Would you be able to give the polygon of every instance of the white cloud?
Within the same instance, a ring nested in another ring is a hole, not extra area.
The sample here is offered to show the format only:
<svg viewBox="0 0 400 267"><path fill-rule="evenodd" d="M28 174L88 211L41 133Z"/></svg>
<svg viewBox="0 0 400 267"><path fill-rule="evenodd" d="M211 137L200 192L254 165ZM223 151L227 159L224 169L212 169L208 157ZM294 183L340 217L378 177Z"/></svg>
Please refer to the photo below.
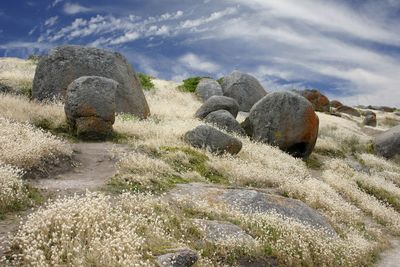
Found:
<svg viewBox="0 0 400 267"><path fill-rule="evenodd" d="M60 3L64 1L65 0L54 0L54 2L50 5L53 7L54 7Z"/></svg>
<svg viewBox="0 0 400 267"><path fill-rule="evenodd" d="M224 10L216 12L214 12L208 16L205 16L198 19L186 20L182 22L181 23L181 28L192 28L200 26L220 19L226 16L235 14L238 10L234 7L231 7Z"/></svg>
<svg viewBox="0 0 400 267"><path fill-rule="evenodd" d="M58 16L54 16L49 18L45 21L44 25L50 27L51 27L57 23L59 17Z"/></svg>
<svg viewBox="0 0 400 267"><path fill-rule="evenodd" d="M72 15L80 13L90 12L93 9L86 7L82 6L76 3L66 3L63 8L64 12L69 15Z"/></svg>
<svg viewBox="0 0 400 267"><path fill-rule="evenodd" d="M221 68L220 67L219 65L211 61L209 61L192 53L189 53L179 58L179 62L181 63L187 67L193 70L200 71L208 73L212 73L217 71Z"/></svg>
<svg viewBox="0 0 400 267"><path fill-rule="evenodd" d="M29 37L30 36L36 31L37 27L38 26L36 26L32 28L28 33Z"/></svg>

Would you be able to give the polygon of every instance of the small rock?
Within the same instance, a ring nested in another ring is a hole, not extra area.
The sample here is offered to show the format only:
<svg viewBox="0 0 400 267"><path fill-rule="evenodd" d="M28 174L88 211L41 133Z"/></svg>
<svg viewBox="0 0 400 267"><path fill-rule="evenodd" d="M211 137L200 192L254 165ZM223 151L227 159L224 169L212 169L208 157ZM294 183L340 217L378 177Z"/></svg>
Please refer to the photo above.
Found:
<svg viewBox="0 0 400 267"><path fill-rule="evenodd" d="M237 120L233 117L231 113L225 110L219 110L210 113L205 117L204 121L207 123L213 124L217 127L226 130L226 131L231 133L235 133L239 135L245 135L244 131Z"/></svg>
<svg viewBox="0 0 400 267"><path fill-rule="evenodd" d="M206 78L202 78L196 88L196 93L204 102L212 96L222 96L223 94L222 89L219 83L216 81L212 79Z"/></svg>
<svg viewBox="0 0 400 267"><path fill-rule="evenodd" d="M5 84L0 83L0 93L11 93L13 90L11 87Z"/></svg>
<svg viewBox="0 0 400 267"><path fill-rule="evenodd" d="M376 114L374 112L370 111L363 111L361 112L364 117L363 121L363 125L369 126L376 127L377 123Z"/></svg>
<svg viewBox="0 0 400 267"><path fill-rule="evenodd" d="M250 112L249 117L241 124L246 132L253 140L278 146L282 150L296 157L306 158L311 154L317 139L319 124L319 120L311 103L301 96L292 92L287 91L285 92L276 92L269 94L254 105Z"/></svg>
<svg viewBox="0 0 400 267"><path fill-rule="evenodd" d="M265 90L256 78L248 74L242 73L238 71L233 71L231 74L225 77L222 86L224 96L230 97L236 100L240 107L240 111L244 111L247 112L251 109L253 105L267 94Z"/></svg>
<svg viewBox="0 0 400 267"><path fill-rule="evenodd" d="M185 142L196 148L202 148L209 149L211 153L222 154L226 152L234 155L235 154L239 153L242 147L242 142L238 139L223 132L215 128L208 125L200 125L193 130L186 133L184 137Z"/></svg>
<svg viewBox="0 0 400 267"><path fill-rule="evenodd" d="M359 117L361 116L359 111L357 109L347 106L341 106L339 107L338 107L336 111L338 112L347 114L353 116Z"/></svg>
<svg viewBox="0 0 400 267"><path fill-rule="evenodd" d="M375 145L375 150L377 154L386 158L392 158L400 154L400 125L398 125L383 133L378 135L375 139L374 143Z"/></svg>
<svg viewBox="0 0 400 267"><path fill-rule="evenodd" d="M301 91L296 91L294 92L298 93L304 97L309 101L310 101L313 106L315 111L324 112L329 112L330 110L330 102L328 98L324 95L323 95L317 90L303 90Z"/></svg>
<svg viewBox="0 0 400 267"><path fill-rule="evenodd" d="M221 96L212 96L202 105L196 113L195 116L196 118L203 119L210 113L219 110L226 110L228 111L236 118L239 111L239 106L237 102L233 99L229 97Z"/></svg>
<svg viewBox="0 0 400 267"><path fill-rule="evenodd" d="M65 111L68 123L74 129L75 129L78 136L84 139L103 140L112 134L112 126L115 120L115 113L116 109L115 98L116 91L119 85L116 81L102 77L92 76L85 76L77 79L68 86L65 103Z"/></svg>
<svg viewBox="0 0 400 267"><path fill-rule="evenodd" d="M197 262L199 258L198 254L194 251L189 249L178 249L173 252L159 256L157 257L157 261L161 267L188 267L192 266Z"/></svg>

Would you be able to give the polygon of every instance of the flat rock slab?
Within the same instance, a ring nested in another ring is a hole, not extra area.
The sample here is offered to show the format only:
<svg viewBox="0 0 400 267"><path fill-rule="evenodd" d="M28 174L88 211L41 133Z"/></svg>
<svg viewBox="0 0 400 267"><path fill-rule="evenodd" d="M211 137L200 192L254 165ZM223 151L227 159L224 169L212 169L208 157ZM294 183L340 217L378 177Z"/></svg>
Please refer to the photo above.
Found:
<svg viewBox="0 0 400 267"><path fill-rule="evenodd" d="M232 242L234 239L235 244L250 245L256 244L257 241L251 236L244 231L239 227L231 223L222 221L205 220L201 219L196 219L192 221L197 225L199 229L203 234L206 241L213 243L221 243Z"/></svg>
<svg viewBox="0 0 400 267"><path fill-rule="evenodd" d="M322 229L333 235L336 235L335 231L327 221L318 212L299 200L283 197L278 195L260 192L256 190L246 189L234 189L219 187L212 185L197 183L192 183L188 184L180 184L167 195L169 197L177 201L187 200L192 202L208 200L214 203L219 203L224 204L233 209L247 214L254 213L268 213L275 212L287 218L290 218L296 220L313 227Z"/></svg>

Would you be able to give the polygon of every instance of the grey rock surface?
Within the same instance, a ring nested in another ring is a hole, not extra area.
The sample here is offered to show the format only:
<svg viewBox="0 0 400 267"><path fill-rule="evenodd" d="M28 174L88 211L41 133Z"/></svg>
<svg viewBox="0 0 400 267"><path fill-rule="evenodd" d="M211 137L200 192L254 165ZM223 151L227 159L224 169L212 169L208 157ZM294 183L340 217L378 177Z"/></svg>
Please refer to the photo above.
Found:
<svg viewBox="0 0 400 267"><path fill-rule="evenodd" d="M192 266L197 262L199 258L198 254L194 251L189 249L177 249L173 251L173 252L158 256L157 261L161 267L188 267Z"/></svg>
<svg viewBox="0 0 400 267"><path fill-rule="evenodd" d="M376 114L374 112L370 111L363 111L362 114L364 117L363 121L363 125L375 127L377 126L377 121Z"/></svg>
<svg viewBox="0 0 400 267"><path fill-rule="evenodd" d="M199 148L208 149L211 153L221 154L226 153L235 154L239 153L242 147L242 142L238 139L223 132L211 126L207 125L201 125L190 131L185 134L184 139L187 143L194 147Z"/></svg>
<svg viewBox="0 0 400 267"><path fill-rule="evenodd" d="M376 137L374 142L375 148L375 150L377 154L386 158L392 158L400 154L400 125L399 125L392 128L385 132L380 134Z"/></svg>
<svg viewBox="0 0 400 267"><path fill-rule="evenodd" d="M215 126L228 132L233 133L240 135L245 135L245 133L239 123L231 113L225 110L220 110L209 113L205 118L204 121L207 123L213 124Z"/></svg>
<svg viewBox="0 0 400 267"><path fill-rule="evenodd" d="M65 112L69 125L74 129L76 129L77 135L86 139L104 139L112 133L112 126L115 120L115 113L116 109L115 96L119 84L115 81L107 78L95 76L83 76L72 82L68 87L65 100Z"/></svg>
<svg viewBox="0 0 400 267"><path fill-rule="evenodd" d="M214 243L221 243L232 242L233 239L236 242L245 245L255 244L256 240L251 236L244 231L239 227L231 223L222 221L205 220L201 219L195 219L194 222L199 228L203 234L206 241Z"/></svg>
<svg viewBox="0 0 400 267"><path fill-rule="evenodd" d="M237 189L228 190L219 196L222 200L233 208L238 209L245 213L262 213L275 212L288 218L292 218L298 220L315 227L325 229L332 233L335 232L328 222L319 214L315 210L298 200L287 198L281 196L261 193L254 190Z"/></svg>
<svg viewBox="0 0 400 267"><path fill-rule="evenodd" d="M212 96L202 105L196 113L195 116L196 118L203 119L210 113L219 110L226 110L228 111L236 118L239 111L239 106L235 99L223 96Z"/></svg>
<svg viewBox="0 0 400 267"><path fill-rule="evenodd" d="M65 99L66 92L68 85L81 76L99 76L109 78L117 81L120 85L116 93L116 111L133 114L140 118L146 118L150 113L149 107L146 100L139 81L133 69L126 59L121 54L97 48L69 45L57 47L51 50L48 55L44 57L40 60L36 70L33 84L32 95L33 99L41 100Z"/></svg>
<svg viewBox="0 0 400 267"><path fill-rule="evenodd" d="M223 94L222 89L219 83L216 81L212 79L206 78L202 78L196 88L196 93L204 102L212 96L222 96Z"/></svg>
<svg viewBox="0 0 400 267"><path fill-rule="evenodd" d="M249 117L241 124L246 132L253 140L278 146L282 150L296 157L306 158L311 154L317 140L319 125L319 120L311 103L303 97L290 91L284 92L276 92L269 94L254 105L250 112Z"/></svg>
<svg viewBox="0 0 400 267"><path fill-rule="evenodd" d="M262 213L269 213L274 212L287 218L295 220L312 227L321 229L329 235L336 235L336 233L327 220L315 210L310 207L306 204L298 200L288 198L269 192L262 192L257 190L247 189L235 189L219 187L213 185L198 183L191 183L189 184L180 184L173 190L169 193L169 197L177 201L190 201L194 202L206 200L213 204L218 203L226 205L233 210L236 210L246 214Z"/></svg>
<svg viewBox="0 0 400 267"><path fill-rule="evenodd" d="M222 88L224 96L230 97L236 100L240 107L240 111L249 111L255 103L265 96L267 93L265 90L256 78L248 74L243 73L238 71L233 71L232 73L224 77Z"/></svg>

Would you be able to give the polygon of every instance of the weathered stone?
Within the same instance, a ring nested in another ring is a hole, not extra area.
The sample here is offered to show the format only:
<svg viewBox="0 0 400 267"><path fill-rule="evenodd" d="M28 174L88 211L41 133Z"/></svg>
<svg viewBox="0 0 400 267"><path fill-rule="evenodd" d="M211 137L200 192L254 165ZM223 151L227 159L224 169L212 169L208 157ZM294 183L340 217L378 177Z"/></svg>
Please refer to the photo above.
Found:
<svg viewBox="0 0 400 267"><path fill-rule="evenodd" d="M343 106L345 105L341 106L337 108L337 112L342 113L344 113L352 116L359 117L361 116L360 113L357 109L347 106Z"/></svg>
<svg viewBox="0 0 400 267"><path fill-rule="evenodd" d="M376 127L377 123L376 113L375 113L371 111L362 111L361 113L364 117L363 121L363 125L369 126Z"/></svg>
<svg viewBox="0 0 400 267"><path fill-rule="evenodd" d="M68 122L73 129L75 129L78 136L85 139L104 139L112 134L112 126L115 120L115 110L116 112L115 95L119 85L116 81L102 77L92 76L84 76L74 80L68 87L65 102L65 111Z"/></svg>
<svg viewBox="0 0 400 267"><path fill-rule="evenodd" d="M184 137L184 140L193 147L207 149L212 153L221 154L226 153L235 154L239 153L242 147L242 142L238 139L223 132L213 127L206 125L200 125L193 130L186 133Z"/></svg>
<svg viewBox="0 0 400 267"><path fill-rule="evenodd" d="M324 95L323 95L317 90L302 90L300 91L296 91L294 92L298 93L304 97L309 101L310 101L313 106L315 111L324 112L329 112L330 110L330 102L328 98Z"/></svg>
<svg viewBox="0 0 400 267"><path fill-rule="evenodd" d="M254 105L250 112L249 116L242 125L246 132L253 140L278 146L279 148L296 157L306 158L311 154L316 142L318 133L319 120L311 103L301 96L292 92L287 91L285 92L275 92L266 96Z"/></svg>
<svg viewBox="0 0 400 267"><path fill-rule="evenodd" d="M247 214L253 214L258 213L265 214L276 213L286 218L295 220L311 227L321 229L329 235L336 235L336 233L327 220L315 210L299 200L288 198L272 193L266 193L249 189L231 189L219 187L213 185L198 183L192 183L188 184L179 184L175 189L168 193L168 198L178 202L185 201L188 206L199 201L206 202L202 204L210 203L210 205L221 204L225 205L230 209Z"/></svg>
<svg viewBox="0 0 400 267"><path fill-rule="evenodd" d="M330 103L331 107L338 108L344 105L340 102L336 100L332 100Z"/></svg>
<svg viewBox="0 0 400 267"><path fill-rule="evenodd" d="M222 89L219 83L216 81L212 79L206 78L202 78L196 88L196 93L204 102L208 99L213 96L222 96L223 94Z"/></svg>
<svg viewBox="0 0 400 267"><path fill-rule="evenodd" d="M375 106L369 105L367 108L369 109L382 111L391 113L392 112L396 111L396 108L389 107L385 106Z"/></svg>
<svg viewBox="0 0 400 267"><path fill-rule="evenodd" d="M378 135L375 139L375 150L377 154L386 158L392 158L400 154L400 125L398 125L383 133Z"/></svg>
<svg viewBox="0 0 400 267"><path fill-rule="evenodd" d="M175 249L170 253L158 256L157 261L161 267L188 267L192 266L197 262L199 258L198 254L194 251L189 249Z"/></svg>
<svg viewBox="0 0 400 267"><path fill-rule="evenodd" d="M205 117L204 121L207 123L213 124L215 126L222 129L226 130L227 132L234 133L241 135L245 135L244 131L237 120L233 117L231 113L225 110L219 110L210 113Z"/></svg>
<svg viewBox="0 0 400 267"><path fill-rule="evenodd" d="M5 84L0 83L0 93L9 93L13 92L13 89L9 86Z"/></svg>
<svg viewBox="0 0 400 267"><path fill-rule="evenodd" d="M231 223L222 221L215 221L209 220L195 219L194 222L197 225L204 236L204 238L207 242L216 243L220 243L225 244L234 240L236 244L241 244L245 246L248 245L252 245L256 243L256 240L244 231L239 227Z"/></svg>
<svg viewBox="0 0 400 267"><path fill-rule="evenodd" d="M116 107L117 112L131 113L140 118L146 118L150 113L149 108L139 81L134 71L131 66L121 54L105 50L95 48L69 45L55 48L50 51L49 55L42 58L37 67L33 84L32 97L38 100L48 100L57 99L64 100L67 88L74 80L82 76L99 76L109 78L117 81L120 85L115 95Z"/></svg>
<svg viewBox="0 0 400 267"><path fill-rule="evenodd" d="M240 111L249 111L255 103L265 96L267 93L265 90L256 78L248 74L242 73L238 71L234 71L229 75L225 77L223 81L222 88L224 96L230 97L236 100L240 107Z"/></svg>
<svg viewBox="0 0 400 267"><path fill-rule="evenodd" d="M237 102L233 99L228 97L222 96L212 96L202 105L196 113L195 116L197 118L203 119L210 113L219 110L225 110L229 111L236 119L236 117L239 111L239 106Z"/></svg>

